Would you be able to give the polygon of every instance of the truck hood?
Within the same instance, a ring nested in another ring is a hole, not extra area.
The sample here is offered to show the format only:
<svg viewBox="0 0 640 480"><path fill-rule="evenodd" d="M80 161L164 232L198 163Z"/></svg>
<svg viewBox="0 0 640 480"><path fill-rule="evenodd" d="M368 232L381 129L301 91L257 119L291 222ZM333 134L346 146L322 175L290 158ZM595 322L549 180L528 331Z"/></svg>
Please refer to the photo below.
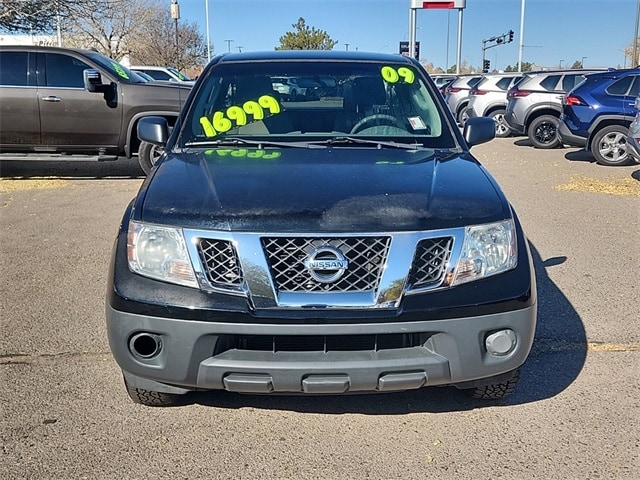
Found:
<svg viewBox="0 0 640 480"><path fill-rule="evenodd" d="M509 218L510 210L507 201L488 172L472 156L423 150L406 150L342 147L344 148L216 149L170 153L143 185L134 207L134 218L146 222L206 229L263 232L340 232L349 231L380 232L428 230L486 223Z"/></svg>

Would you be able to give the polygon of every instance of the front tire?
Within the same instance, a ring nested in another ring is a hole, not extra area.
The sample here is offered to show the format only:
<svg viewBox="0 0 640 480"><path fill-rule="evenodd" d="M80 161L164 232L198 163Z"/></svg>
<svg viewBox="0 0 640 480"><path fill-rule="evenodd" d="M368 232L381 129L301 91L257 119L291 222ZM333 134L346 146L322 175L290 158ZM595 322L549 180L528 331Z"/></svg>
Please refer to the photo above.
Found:
<svg viewBox="0 0 640 480"><path fill-rule="evenodd" d="M519 380L520 374L520 368L510 371L510 375L505 378L504 374L499 376L500 380L495 383L490 383L485 385L463 390L474 399L485 400L498 400L504 398L513 393Z"/></svg>
<svg viewBox="0 0 640 480"><path fill-rule="evenodd" d="M153 167L155 166L163 153L163 149L161 147L142 141L138 149L138 161L143 171L148 175Z"/></svg>
<svg viewBox="0 0 640 480"><path fill-rule="evenodd" d="M182 405L185 400L185 395L160 392L147 390L130 386L125 379L124 381L127 392L129 396L134 403L152 407L166 407Z"/></svg>
<svg viewBox="0 0 640 480"><path fill-rule="evenodd" d="M528 130L528 137L534 147L541 149L551 149L560 146L561 142L558 133L558 118L551 115L542 115L534 119L531 123Z"/></svg>
<svg viewBox="0 0 640 480"><path fill-rule="evenodd" d="M630 157L626 150L626 141L629 129L622 125L610 125L597 132L594 136L591 145L591 151L598 164L609 166L623 166L630 163Z"/></svg>

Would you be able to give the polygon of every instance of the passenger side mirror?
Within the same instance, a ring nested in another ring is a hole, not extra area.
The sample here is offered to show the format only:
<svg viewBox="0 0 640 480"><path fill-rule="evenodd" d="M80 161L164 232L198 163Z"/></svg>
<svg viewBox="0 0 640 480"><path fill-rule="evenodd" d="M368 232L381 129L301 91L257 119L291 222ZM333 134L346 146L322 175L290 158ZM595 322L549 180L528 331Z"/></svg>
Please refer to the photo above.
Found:
<svg viewBox="0 0 640 480"><path fill-rule="evenodd" d="M465 123L463 131L463 135L469 147L487 142L495 138L495 122L492 118L486 117L475 117L473 118L469 118Z"/></svg>
<svg viewBox="0 0 640 480"><path fill-rule="evenodd" d="M159 146L164 147L168 141L169 133L168 122L164 117L154 116L141 118L137 126L137 132L139 139L148 143Z"/></svg>

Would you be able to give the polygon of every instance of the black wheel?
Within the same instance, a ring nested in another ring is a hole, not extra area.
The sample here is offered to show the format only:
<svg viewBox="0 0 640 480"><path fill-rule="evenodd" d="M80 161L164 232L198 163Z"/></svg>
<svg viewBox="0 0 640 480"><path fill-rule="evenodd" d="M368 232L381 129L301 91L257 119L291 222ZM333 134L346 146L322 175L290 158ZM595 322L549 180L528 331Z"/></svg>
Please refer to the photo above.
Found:
<svg viewBox="0 0 640 480"><path fill-rule="evenodd" d="M397 127L405 131L404 127L398 119L390 115L384 114L374 114L363 118L355 124L352 128L350 132L351 134L355 134L365 129L373 126L386 125Z"/></svg>
<svg viewBox="0 0 640 480"><path fill-rule="evenodd" d="M496 400L501 399L511 394L515 389L519 379L520 373L520 369L515 369L505 378L504 374L499 376L500 380L496 383L491 383L486 385L465 390L472 398L484 400Z"/></svg>
<svg viewBox="0 0 640 480"><path fill-rule="evenodd" d="M152 168L155 166L163 152L162 148L158 146L142 141L140 144L138 151L138 159L139 163L145 174L149 174Z"/></svg>
<svg viewBox="0 0 640 480"><path fill-rule="evenodd" d="M459 110L457 116L458 123L462 126L464 126L469 117L469 109L468 104L464 104Z"/></svg>
<svg viewBox="0 0 640 480"><path fill-rule="evenodd" d="M535 148L544 149L549 149L558 147L561 143L561 140L558 134L558 118L551 115L541 115L533 120L530 125L528 131L528 135L529 139Z"/></svg>
<svg viewBox="0 0 640 480"><path fill-rule="evenodd" d="M597 132L594 136L591 145L591 151L597 162L602 165L613 166L621 166L629 164L631 160L626 148L626 141L629 129L625 126L621 125L610 125Z"/></svg>
<svg viewBox="0 0 640 480"><path fill-rule="evenodd" d="M495 136L499 138L503 138L508 137L511 133L511 131L504 119L505 111L504 109L500 109L494 111L489 114L489 117L493 119L495 123Z"/></svg>
<svg viewBox="0 0 640 480"><path fill-rule="evenodd" d="M185 402L185 395L167 393L147 390L130 386L124 379L124 381L127 392L133 402L147 406L156 407L165 407L181 405Z"/></svg>

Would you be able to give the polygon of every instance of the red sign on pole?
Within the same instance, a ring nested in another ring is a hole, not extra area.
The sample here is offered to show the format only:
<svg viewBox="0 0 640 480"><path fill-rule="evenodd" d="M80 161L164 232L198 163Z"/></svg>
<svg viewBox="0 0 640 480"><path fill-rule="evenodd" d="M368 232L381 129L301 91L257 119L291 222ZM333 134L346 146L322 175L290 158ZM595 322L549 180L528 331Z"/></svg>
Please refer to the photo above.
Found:
<svg viewBox="0 0 640 480"><path fill-rule="evenodd" d="M466 0L411 0L411 8L414 9L461 9L466 7Z"/></svg>

